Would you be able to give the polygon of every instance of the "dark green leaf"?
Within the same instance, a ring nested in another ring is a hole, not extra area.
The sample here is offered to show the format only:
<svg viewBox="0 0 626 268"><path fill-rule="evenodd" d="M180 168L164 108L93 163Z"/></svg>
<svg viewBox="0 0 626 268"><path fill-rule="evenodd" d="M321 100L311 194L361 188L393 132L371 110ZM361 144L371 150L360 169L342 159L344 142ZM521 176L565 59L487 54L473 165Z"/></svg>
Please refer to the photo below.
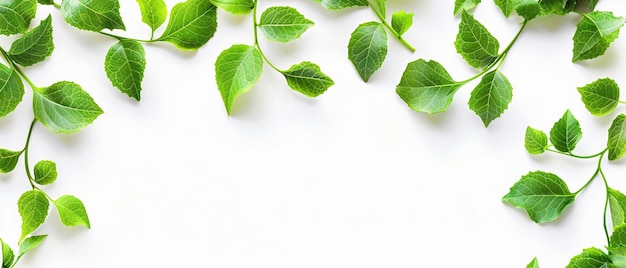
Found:
<svg viewBox="0 0 626 268"><path fill-rule="evenodd" d="M542 8L537 0L495 0L496 5L500 8L506 17L510 16L514 11L519 15L526 19L526 20L530 20L541 14Z"/></svg>
<svg viewBox="0 0 626 268"><path fill-rule="evenodd" d="M64 195L59 198L53 202L57 209L61 220L64 225L68 226L72 226L83 225L90 229L90 222L85 208L81 200L73 196L69 195Z"/></svg>
<svg viewBox="0 0 626 268"><path fill-rule="evenodd" d="M482 120L485 126L488 127L491 122L497 118L508 108L508 104L512 101L512 91L513 89L508 80L499 70L495 70L488 73L483 76L480 83L477 86L472 92L469 102L470 109L474 111Z"/></svg>
<svg viewBox="0 0 626 268"><path fill-rule="evenodd" d="M43 5L54 5L54 0L37 0L37 2Z"/></svg>
<svg viewBox="0 0 626 268"><path fill-rule="evenodd" d="M412 13L407 13L404 11L399 11L392 14L392 27L400 36L407 32L412 26L413 24L413 20L414 14Z"/></svg>
<svg viewBox="0 0 626 268"><path fill-rule="evenodd" d="M105 64L105 70L108 77L112 84L122 92L139 101L141 97L140 95L142 88L142 82L144 75L145 65L146 67L145 52L141 43L133 40L123 39L111 47L106 55Z"/></svg>
<svg viewBox="0 0 626 268"><path fill-rule="evenodd" d="M539 3L542 9L542 14L546 15L553 14L558 15L562 15L568 12L569 12L566 8L567 0L539 0Z"/></svg>
<svg viewBox="0 0 626 268"><path fill-rule="evenodd" d="M259 27L264 34L269 40L281 42L288 42L299 38L306 30L314 25L314 23L306 18L294 8L283 6L274 6L276 7L271 7L264 11L260 19Z"/></svg>
<svg viewBox="0 0 626 268"><path fill-rule="evenodd" d="M152 33L164 23L166 19L167 15L167 8L165 2L162 0L137 0L139 5L142 16L142 21L146 24L151 28Z"/></svg>
<svg viewBox="0 0 626 268"><path fill-rule="evenodd" d="M31 236L25 239L20 243L19 248L18 259L26 253L34 249L40 245L47 237L47 235L40 235L36 236Z"/></svg>
<svg viewBox="0 0 626 268"><path fill-rule="evenodd" d="M334 81L329 77L322 73L319 66L310 62L303 62L292 66L286 71L282 72L286 79L289 86L293 89L309 97L316 97L324 93L330 86L334 85Z"/></svg>
<svg viewBox="0 0 626 268"><path fill-rule="evenodd" d="M316 2L320 2L325 8L333 10L346 8L356 6L368 6L368 1L366 0L313 0Z"/></svg>
<svg viewBox="0 0 626 268"><path fill-rule="evenodd" d="M18 74L15 70L4 65L0 63L0 117L3 117L14 111L19 104L22 100L24 93L24 86L21 79Z"/></svg>
<svg viewBox="0 0 626 268"><path fill-rule="evenodd" d="M535 129L531 127L527 127L525 135L525 147L527 151L531 154L539 154L544 153L548 146L548 137L543 131Z"/></svg>
<svg viewBox="0 0 626 268"><path fill-rule="evenodd" d="M41 185L45 185L52 184L56 180L57 176L56 163L48 160L44 160L37 163L34 168L34 180L37 184Z"/></svg>
<svg viewBox="0 0 626 268"><path fill-rule="evenodd" d="M40 191L36 190L31 190L22 194L18 201L18 209L22 219L22 234L19 240L20 242L28 235L35 231L45 220L47 216L49 206L49 202L45 194Z"/></svg>
<svg viewBox="0 0 626 268"><path fill-rule="evenodd" d="M550 140L556 149L562 152L572 152L575 148L578 142L582 136L582 132L578 121L568 109L560 120L556 122L550 132Z"/></svg>
<svg viewBox="0 0 626 268"><path fill-rule="evenodd" d="M587 248L589 249L584 249L582 253L572 258L566 268L606 268L611 261L608 255L601 250L596 248Z"/></svg>
<svg viewBox="0 0 626 268"><path fill-rule="evenodd" d="M615 81L609 78L604 78L578 88L578 92L582 95L582 101L587 109L594 115L599 116L605 115L613 111L619 103L620 93L619 87Z"/></svg>
<svg viewBox="0 0 626 268"><path fill-rule="evenodd" d="M458 15L459 14L464 10L470 10L476 7L481 1L482 0L455 0L454 15Z"/></svg>
<svg viewBox="0 0 626 268"><path fill-rule="evenodd" d="M211 3L216 6L228 12L235 14L245 14L250 13L254 7L255 3L254 4L254 0L211 0Z"/></svg>
<svg viewBox="0 0 626 268"><path fill-rule="evenodd" d="M217 16L216 7L208 0L189 0L175 5L172 10L169 22L163 34L158 40L170 42L181 49L198 49L208 42L214 35L217 29Z"/></svg>
<svg viewBox="0 0 626 268"><path fill-rule="evenodd" d="M11 59L22 66L31 66L44 60L53 53L54 47L52 33L51 16L49 15L46 19L42 20L39 25L31 30L12 43L11 49L7 53L11 55Z"/></svg>
<svg viewBox="0 0 626 268"><path fill-rule="evenodd" d="M465 11L462 11L462 18L459 27L458 34L456 38L455 45L457 51L467 62L470 66L480 69L490 66L498 57L499 43L496 38L491 35L487 29L470 14Z"/></svg>
<svg viewBox="0 0 626 268"><path fill-rule="evenodd" d="M118 29L125 30L125 27L121 17L119 9L120 9L118 0L63 0L61 6L61 13L67 23L79 29L98 32L104 29Z"/></svg>
<svg viewBox="0 0 626 268"><path fill-rule="evenodd" d="M15 169L16 166L20 156L22 154L21 150L20 152L11 151L3 149L0 149L0 173L8 173Z"/></svg>
<svg viewBox="0 0 626 268"><path fill-rule="evenodd" d="M614 189L608 188L608 196L613 226L614 228L625 223L626 223L626 196L620 192Z"/></svg>
<svg viewBox="0 0 626 268"><path fill-rule="evenodd" d="M0 241L2 252L2 268L8 268L12 267L15 256L13 251L10 246L0 239Z"/></svg>
<svg viewBox="0 0 626 268"><path fill-rule="evenodd" d="M37 4L37 0L7 0L3 1L0 1L0 22L0 34L5 35L11 35L25 32L29 28L30 22L36 15Z"/></svg>
<svg viewBox="0 0 626 268"><path fill-rule="evenodd" d="M573 54L573 61L575 62L595 58L604 54L611 44L619 35L620 28L624 25L625 21L624 17L616 17L610 12L600 12L596 11L583 15L577 26L577 29L573 38L574 43Z"/></svg>
<svg viewBox="0 0 626 268"><path fill-rule="evenodd" d="M240 45L235 45L225 50L218 56L215 64L217 85L222 97L228 114L230 115L232 105L237 96L250 90L259 80L263 71L263 59L261 54L254 46Z"/></svg>
<svg viewBox="0 0 626 268"><path fill-rule="evenodd" d="M612 124L609 129L607 146L608 150L608 160L616 160L622 157L626 152L626 115L620 114L613 120Z"/></svg>
<svg viewBox="0 0 626 268"><path fill-rule="evenodd" d="M535 257L527 266L526 268L539 268L539 266L537 258Z"/></svg>
<svg viewBox="0 0 626 268"><path fill-rule="evenodd" d="M359 25L351 35L348 47L348 52L349 58L357 70L363 81L367 82L372 75L382 66L387 54L387 34L384 27L381 23L373 22L368 22Z"/></svg>

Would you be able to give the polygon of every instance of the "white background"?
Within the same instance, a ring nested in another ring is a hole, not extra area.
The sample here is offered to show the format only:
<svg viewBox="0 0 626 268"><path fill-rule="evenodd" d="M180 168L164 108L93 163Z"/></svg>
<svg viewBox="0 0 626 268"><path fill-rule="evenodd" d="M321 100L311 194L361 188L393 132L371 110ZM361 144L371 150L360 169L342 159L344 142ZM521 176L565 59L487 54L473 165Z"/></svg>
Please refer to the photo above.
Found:
<svg viewBox="0 0 626 268"><path fill-rule="evenodd" d="M361 81L346 55L350 33L361 23L377 20L373 12L363 8L329 11L312 1L261 1L259 9L288 3L317 24L300 39L287 45L261 40L262 48L275 65L285 68L304 60L314 61L337 83L322 96L311 100L289 89L282 76L266 65L260 83L236 100L231 118L227 116L215 82L214 62L218 54L235 43L253 44L252 16L235 16L219 10L219 31L208 44L196 52L179 51L169 44L146 45L147 65L141 103L136 103L111 86L103 70L104 57L114 39L68 27L55 9L40 6L36 23L52 12L56 50L46 62L24 70L39 87L62 79L80 83L106 112L93 125L74 135L55 135L37 124L31 144L31 163L48 158L58 163L59 180L45 189L53 198L70 193L84 200L93 229L63 227L54 208L47 221L35 234L50 234L41 247L26 256L18 267L431 267L523 267L537 255L542 267L563 267L584 248L606 246L601 218L605 195L601 180L596 180L556 222L540 225L533 223L525 213L501 202L501 198L524 173L540 169L560 175L574 191L583 185L595 169L596 160L576 160L554 154L530 157L522 146L526 125L548 131L569 107L580 121L584 134L576 152L583 155L597 153L606 146L606 132L613 118L626 107L604 118L592 117L584 108L576 89L601 77L611 77L626 88L626 37L619 38L602 58L575 64L571 62L572 38L579 15L553 16L533 21L511 51L502 68L514 87L514 98L507 111L487 129L467 105L470 91L478 80L461 89L446 113L429 116L411 111L394 92L407 63L420 58L438 60L459 81L475 74L456 52L453 44L460 19L452 15L454 1L389 1L388 13L402 9L415 13L414 27L404 37L418 49L412 54L393 39L384 66L366 84ZM13 174L0 176L0 237L14 246L19 236L20 220L16 204L19 195L29 189L21 160ZM32 115L30 91L16 111L0 121L0 148L21 149ZM492 1L486 0L473 13L505 47L520 27L519 17L505 18ZM127 32L120 35L149 38L149 28L142 23L136 1L120 1ZM625 160L604 165L611 186L626 192ZM602 0L597 7L625 17L626 3L615 0ZM181 1L169 0L168 8Z"/></svg>

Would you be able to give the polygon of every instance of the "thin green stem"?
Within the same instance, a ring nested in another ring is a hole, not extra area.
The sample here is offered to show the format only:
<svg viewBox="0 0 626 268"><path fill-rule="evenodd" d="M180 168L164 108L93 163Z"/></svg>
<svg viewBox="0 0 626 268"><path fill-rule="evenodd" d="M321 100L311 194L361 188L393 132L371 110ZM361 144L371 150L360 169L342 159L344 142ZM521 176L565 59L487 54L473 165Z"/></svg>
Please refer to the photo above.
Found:
<svg viewBox="0 0 626 268"><path fill-rule="evenodd" d="M154 34L153 32L150 40L148 40L138 39L126 37L121 36L110 33L104 32L100 31L102 32L97 32L103 35L115 38L119 40L131 40L139 42L149 43L159 41L153 39L153 34Z"/></svg>
<svg viewBox="0 0 626 268"><path fill-rule="evenodd" d="M255 1L252 13L253 13L254 33L254 45L257 49L266 63L272 68L277 71L281 73L284 73L284 71L280 69L276 66L272 64L263 52L259 44L258 37L258 30L257 11L258 1Z"/></svg>
<svg viewBox="0 0 626 268"><path fill-rule="evenodd" d="M604 176L602 172L601 165L604 154L607 152L607 149L606 149L601 152L591 157L598 157L598 161L597 165L596 170L592 176L583 187L582 187L577 191L572 194L576 195L588 187L589 185L595 178L599 173L603 176ZM578 157L581 158L592 158L590 157ZM572 156L575 157L577 156Z"/></svg>
<svg viewBox="0 0 626 268"><path fill-rule="evenodd" d="M384 15L380 10L374 7L370 1L368 1L368 5L370 8L376 15L384 26L391 32L393 36L397 39L408 49L412 52L415 52L416 50L413 46L404 39L392 26L388 24Z"/></svg>
<svg viewBox="0 0 626 268"><path fill-rule="evenodd" d="M607 225L607 213L609 202L609 188L607 180L602 170L600 168L599 171L604 183L606 191L606 197L604 206L603 221L603 226L605 234L607 241L607 245L611 244L610 243L610 238Z"/></svg>
<svg viewBox="0 0 626 268"><path fill-rule="evenodd" d="M32 122L29 129L27 137L26 143L22 151L24 152L24 158L25 170L30 184L33 189L37 189L37 188L34 183L34 179L30 171L29 160L29 150L30 142L33 130L35 125L37 121L36 117Z"/></svg>
<svg viewBox="0 0 626 268"><path fill-rule="evenodd" d="M597 157L604 154L608 149L609 148L605 148L604 150L596 154L585 156L577 155L570 152L569 153L556 150L552 149L546 149L546 151L547 151L564 155L580 159L588 159Z"/></svg>

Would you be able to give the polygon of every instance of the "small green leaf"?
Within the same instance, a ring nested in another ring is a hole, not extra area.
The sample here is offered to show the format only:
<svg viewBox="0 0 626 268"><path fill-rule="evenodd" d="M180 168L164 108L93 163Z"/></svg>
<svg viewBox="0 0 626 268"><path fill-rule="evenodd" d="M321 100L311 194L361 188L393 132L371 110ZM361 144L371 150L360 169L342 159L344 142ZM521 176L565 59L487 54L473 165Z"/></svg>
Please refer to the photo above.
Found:
<svg viewBox="0 0 626 268"><path fill-rule="evenodd" d="M322 73L319 66L310 62L303 62L292 66L287 70L282 73L285 77L289 86L293 89L309 97L316 97L324 93L330 86L334 85L334 81L329 77Z"/></svg>
<svg viewBox="0 0 626 268"><path fill-rule="evenodd" d="M4 65L0 63L0 117L3 117L14 111L19 104L22 100L24 93L24 86L21 79L18 74L15 70Z"/></svg>
<svg viewBox="0 0 626 268"><path fill-rule="evenodd" d="M536 1L538 0L519 0L519 2L515 10L518 15L522 16L525 20L529 21L540 15L541 15L542 9L539 2Z"/></svg>
<svg viewBox="0 0 626 268"><path fill-rule="evenodd" d="M253 10L255 4L253 0L211 0L212 4L224 10L233 14L246 14Z"/></svg>
<svg viewBox="0 0 626 268"><path fill-rule="evenodd" d="M482 0L455 0L454 15L458 15L459 14L464 10L470 10L475 8L481 1Z"/></svg>
<svg viewBox="0 0 626 268"><path fill-rule="evenodd" d="M54 5L54 0L37 0L38 3L44 5Z"/></svg>
<svg viewBox="0 0 626 268"><path fill-rule="evenodd" d="M556 15L563 15L570 11L566 10L566 5L568 0L540 0L539 3L542 9L542 14L545 15L555 14Z"/></svg>
<svg viewBox="0 0 626 268"><path fill-rule="evenodd" d="M0 149L0 173L8 173L15 169L16 166L20 156L22 152L11 151L3 149Z"/></svg>
<svg viewBox="0 0 626 268"><path fill-rule="evenodd" d="M537 258L535 257L527 266L526 268L539 268L539 266Z"/></svg>
<svg viewBox="0 0 626 268"><path fill-rule="evenodd" d="M23 255L39 246L47 237L47 235L39 235L37 236L31 236L25 239L20 243L19 248L18 258L21 258Z"/></svg>
<svg viewBox="0 0 626 268"><path fill-rule="evenodd" d="M51 17L49 14L46 19L42 20L40 24L13 42L8 54L11 55L11 59L22 66L31 66L44 60L51 55L54 49L52 30Z"/></svg>
<svg viewBox="0 0 626 268"><path fill-rule="evenodd" d="M326 8L332 10L347 8L357 6L368 6L368 0L314 0L315 2L319 2Z"/></svg>
<svg viewBox="0 0 626 268"><path fill-rule="evenodd" d="M383 18L387 17L386 16L386 4L387 6L386 0L373 0L374 6L371 7L374 8L377 10L379 10L382 15Z"/></svg>
<svg viewBox="0 0 626 268"><path fill-rule="evenodd" d="M518 208L526 210L530 218L537 223L543 223L552 221L558 218L569 205L574 202L576 195L571 193L564 181L557 176L553 174L540 171L534 171L524 176L510 188L510 192L503 197L503 201L508 203Z"/></svg>
<svg viewBox="0 0 626 268"><path fill-rule="evenodd" d="M368 22L359 25L351 35L348 47L348 52L349 58L357 70L363 81L367 82L372 75L381 67L387 54L387 34L384 27L381 23L373 22Z"/></svg>
<svg viewBox="0 0 626 268"><path fill-rule="evenodd" d="M45 185L52 184L56 180L57 176L56 163L48 160L44 160L37 163L34 168L34 180L37 184L41 185Z"/></svg>
<svg viewBox="0 0 626 268"><path fill-rule="evenodd" d="M46 88L34 90L33 99L33 108L36 118L51 131L55 133L70 133L79 131L93 122L97 117L103 113L101 109L94 101L90 95L82 89L79 85L72 82L62 81L64 82L58 82Z"/></svg>
<svg viewBox="0 0 626 268"><path fill-rule="evenodd" d="M31 190L22 194L18 201L18 209L22 219L22 234L19 240L20 242L28 235L35 231L45 220L47 216L49 206L49 202L44 193L40 191L36 190Z"/></svg>
<svg viewBox="0 0 626 268"><path fill-rule="evenodd" d="M603 55L610 45L619 35L620 28L624 25L625 21L624 17L617 17L612 14L612 12L601 12L598 11L589 13L583 15L577 26L577 29L573 38L574 44L572 61L575 62L590 59Z"/></svg>
<svg viewBox="0 0 626 268"><path fill-rule="evenodd" d="M402 10L403 11L399 11L392 14L392 27L400 36L407 32L412 26L413 24L413 20L414 14L412 13L406 13L406 12Z"/></svg>
<svg viewBox="0 0 626 268"><path fill-rule="evenodd" d="M608 159L612 161L621 158L626 152L626 115L620 114L613 120L612 124L609 129L607 146L608 150Z"/></svg>
<svg viewBox="0 0 626 268"><path fill-rule="evenodd" d="M610 241L609 245L609 249L612 253L624 256L626 255L626 224L622 224L614 228L613 232L609 240Z"/></svg>
<svg viewBox="0 0 626 268"><path fill-rule="evenodd" d="M487 29L470 14L465 11L462 11L462 18L459 27L458 34L456 38L455 45L457 51L466 61L471 66L478 69L482 69L492 64L498 58L499 43L496 38L491 35Z"/></svg>
<svg viewBox="0 0 626 268"><path fill-rule="evenodd" d="M11 35L25 32L29 28L30 22L36 15L37 4L37 0L5 0L0 2L0 22L0 34L5 35Z"/></svg>
<svg viewBox="0 0 626 268"><path fill-rule="evenodd" d="M608 188L608 196L613 226L614 228L625 223L626 223L626 196L620 192L614 189Z"/></svg>
<svg viewBox="0 0 626 268"><path fill-rule="evenodd" d="M591 114L598 116L606 115L614 110L619 103L620 93L619 87L615 81L609 78L603 78L582 87L576 88L582 97L582 101Z"/></svg>
<svg viewBox="0 0 626 268"><path fill-rule="evenodd" d="M85 208L81 200L73 196L69 195L64 195L59 198L53 202L57 209L61 220L64 225L68 226L72 226L83 225L90 229L90 222Z"/></svg>
<svg viewBox="0 0 626 268"><path fill-rule="evenodd" d="M166 19L167 15L167 8L165 2L162 0L137 0L139 5L142 16L142 21L151 28L152 33L164 23Z"/></svg>
<svg viewBox="0 0 626 268"><path fill-rule="evenodd" d="M217 29L217 8L208 0L190 0L175 5L172 10L169 23L161 37L156 40L161 41L166 41L171 43L181 49L198 49L208 42L214 35Z"/></svg>
<svg viewBox="0 0 626 268"><path fill-rule="evenodd" d="M601 250L596 248L588 248L584 249L582 253L572 258L566 268L606 268L611 261L608 255Z"/></svg>
<svg viewBox="0 0 626 268"><path fill-rule="evenodd" d="M294 8L283 6L274 6L276 7L271 7L264 11L261 16L259 25L258 26L264 34L269 40L280 42L288 42L299 38L306 30L314 25L314 23L306 18Z"/></svg>
<svg viewBox="0 0 626 268"><path fill-rule="evenodd" d="M126 30L120 14L120 8L118 0L63 0L61 6L61 13L67 23L79 29L98 32L104 29L108 29L112 30L117 29Z"/></svg>
<svg viewBox="0 0 626 268"><path fill-rule="evenodd" d="M482 120L485 126L488 127L491 122L497 118L508 108L508 104L512 101L512 87L508 80L500 71L497 69L486 74L482 77L481 81L472 92L469 102L470 109L474 111Z"/></svg>
<svg viewBox="0 0 626 268"><path fill-rule="evenodd" d="M548 147L548 137L543 131L535 129L529 126L526 130L525 139L525 147L527 151L531 154L543 154Z"/></svg>
<svg viewBox="0 0 626 268"><path fill-rule="evenodd" d="M426 61L421 59L416 61L409 63L396 90L397 94L408 104L411 109L420 112L425 112L430 114L444 112L451 103L455 93L464 84L454 81L442 65L435 61Z"/></svg>
<svg viewBox="0 0 626 268"><path fill-rule="evenodd" d="M2 268L8 268L12 267L15 256L13 251L10 246L6 244L3 240L0 239L0 241L2 252Z"/></svg>
<svg viewBox="0 0 626 268"><path fill-rule="evenodd" d="M263 71L263 59L261 54L254 46L240 45L234 45L225 50L218 56L215 64L217 85L222 97L228 114L230 115L232 105L237 96L250 90L259 80Z"/></svg>
<svg viewBox="0 0 626 268"><path fill-rule="evenodd" d="M146 67L145 52L141 43L133 40L123 39L111 47L106 55L105 64L105 69L107 76L114 86L118 88L123 93L139 101L141 98L140 94L142 89L142 82L144 75L145 65Z"/></svg>
<svg viewBox="0 0 626 268"><path fill-rule="evenodd" d="M578 121L568 109L560 120L556 122L550 132L550 140L556 149L562 152L572 152L575 148L578 142L582 136L582 132Z"/></svg>

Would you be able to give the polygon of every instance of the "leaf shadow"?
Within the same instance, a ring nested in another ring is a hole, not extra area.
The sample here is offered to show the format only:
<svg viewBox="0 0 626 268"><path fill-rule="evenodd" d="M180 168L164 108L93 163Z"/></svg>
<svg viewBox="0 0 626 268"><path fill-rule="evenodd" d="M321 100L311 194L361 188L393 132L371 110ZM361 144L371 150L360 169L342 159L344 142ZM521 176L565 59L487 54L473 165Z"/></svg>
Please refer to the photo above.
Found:
<svg viewBox="0 0 626 268"><path fill-rule="evenodd" d="M575 63L584 67L596 69L607 70L617 65L619 62L620 57L618 49L612 49L610 47L606 50L605 54L595 58Z"/></svg>

